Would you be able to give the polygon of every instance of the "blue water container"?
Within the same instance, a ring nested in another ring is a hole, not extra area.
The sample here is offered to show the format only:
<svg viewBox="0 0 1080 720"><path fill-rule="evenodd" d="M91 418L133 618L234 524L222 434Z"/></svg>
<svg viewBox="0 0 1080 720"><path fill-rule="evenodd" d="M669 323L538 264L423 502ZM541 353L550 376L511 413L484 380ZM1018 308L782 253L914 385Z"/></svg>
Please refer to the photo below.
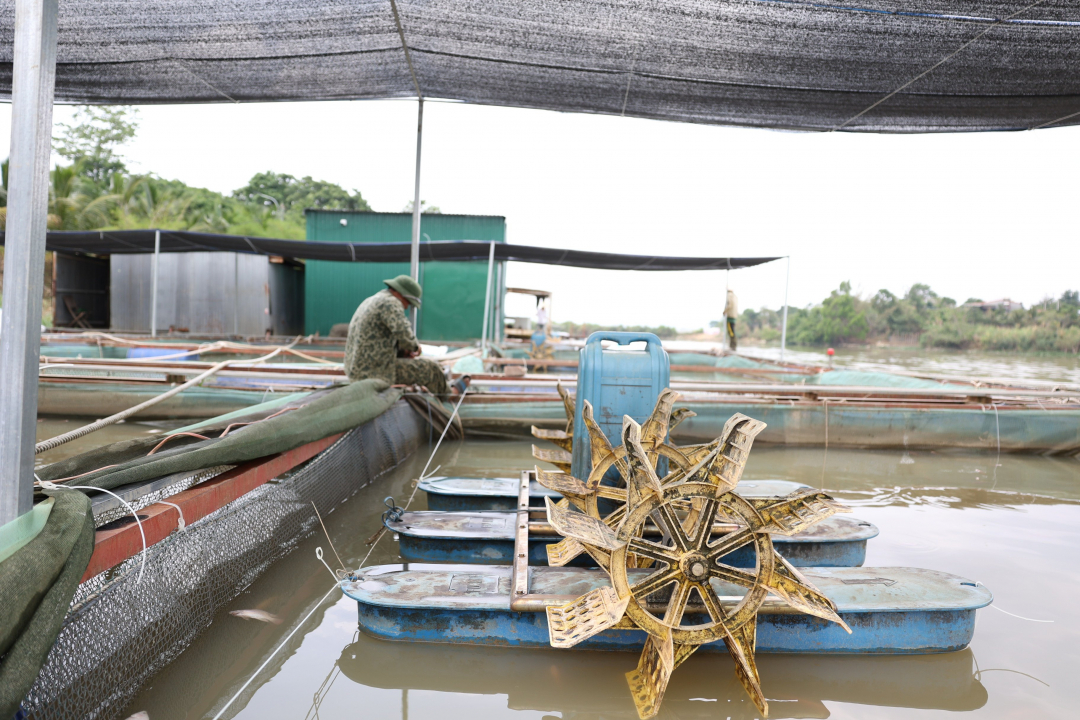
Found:
<svg viewBox="0 0 1080 720"><path fill-rule="evenodd" d="M580 354L573 440L572 475L582 479L587 478L591 468L588 436L582 420L583 401L588 400L592 404L595 420L613 445L621 445L622 417L627 414L639 423L643 423L652 412L660 392L669 386L670 366L668 355L657 336L650 333L622 332L596 332L589 336ZM602 347L604 339L618 343L613 347ZM644 347L631 347L631 343L642 343Z"/></svg>

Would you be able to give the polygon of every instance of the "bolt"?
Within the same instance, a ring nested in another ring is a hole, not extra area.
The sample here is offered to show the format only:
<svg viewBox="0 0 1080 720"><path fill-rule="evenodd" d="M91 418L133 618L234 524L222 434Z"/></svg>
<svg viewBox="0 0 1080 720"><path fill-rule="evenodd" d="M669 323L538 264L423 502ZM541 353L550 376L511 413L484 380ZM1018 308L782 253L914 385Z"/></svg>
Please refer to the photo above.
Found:
<svg viewBox="0 0 1080 720"><path fill-rule="evenodd" d="M704 566L700 563L694 563L691 568L692 572L695 576L700 576L704 574L705 570Z"/></svg>

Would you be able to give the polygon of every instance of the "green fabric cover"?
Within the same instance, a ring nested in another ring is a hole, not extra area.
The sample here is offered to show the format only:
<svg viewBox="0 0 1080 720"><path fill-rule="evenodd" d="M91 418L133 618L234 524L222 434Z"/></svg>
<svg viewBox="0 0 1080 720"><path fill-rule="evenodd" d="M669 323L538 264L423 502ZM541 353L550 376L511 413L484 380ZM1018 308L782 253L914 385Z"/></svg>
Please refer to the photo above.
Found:
<svg viewBox="0 0 1080 720"><path fill-rule="evenodd" d="M43 502L36 504L30 512L24 514L0 527L0 564L31 541L39 534L46 524L54 503L51 498Z"/></svg>
<svg viewBox="0 0 1080 720"><path fill-rule="evenodd" d="M865 386L922 389L939 389L945 385L939 382L918 378L908 377L889 373L851 370L831 370L812 377L806 384L811 384L831 386Z"/></svg>
<svg viewBox="0 0 1080 720"><path fill-rule="evenodd" d="M61 628L72 598L92 554L94 546L94 523L89 499L80 492L58 490L48 521L36 537L0 564L0 702L0 718L12 717L33 684Z"/></svg>
<svg viewBox="0 0 1080 720"><path fill-rule="evenodd" d="M178 438L150 457L145 454L165 436L115 444L41 469L37 474L43 481L86 473L73 484L110 489L179 472L189 472L222 465L233 465L290 450L306 444L356 427L380 415L403 396L401 391L378 379L365 379L325 392L298 409L247 427L244 431L205 440Z"/></svg>

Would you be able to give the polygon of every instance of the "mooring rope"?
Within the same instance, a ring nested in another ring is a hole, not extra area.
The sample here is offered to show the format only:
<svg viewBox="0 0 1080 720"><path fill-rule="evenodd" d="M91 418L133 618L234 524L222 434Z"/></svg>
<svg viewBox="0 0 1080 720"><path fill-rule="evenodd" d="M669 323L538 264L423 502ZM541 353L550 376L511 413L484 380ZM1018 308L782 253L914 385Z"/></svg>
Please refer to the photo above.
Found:
<svg viewBox="0 0 1080 720"><path fill-rule="evenodd" d="M224 713L270 663L273 659L297 632L314 614L331 594L340 588L340 584L336 583L317 602L311 610L282 641L271 653L260 666L217 713L212 720L220 720ZM454 409L452 414L430 456L419 479L415 482L412 493L405 507L407 509L415 497L417 490L442 442L468 391L467 385ZM356 569L359 570L364 567L385 533L380 533L374 540L370 548ZM317 558L324 564L321 547L317 549Z"/></svg>
<svg viewBox="0 0 1080 720"><path fill-rule="evenodd" d="M279 348L262 357L252 360L230 360L221 362L192 379L164 393L123 411L71 431L36 444L35 449L35 455L51 450L61 445L84 436L125 419L176 395L185 390L198 384L232 364L241 363L253 363L264 362L278 355L287 348Z"/></svg>

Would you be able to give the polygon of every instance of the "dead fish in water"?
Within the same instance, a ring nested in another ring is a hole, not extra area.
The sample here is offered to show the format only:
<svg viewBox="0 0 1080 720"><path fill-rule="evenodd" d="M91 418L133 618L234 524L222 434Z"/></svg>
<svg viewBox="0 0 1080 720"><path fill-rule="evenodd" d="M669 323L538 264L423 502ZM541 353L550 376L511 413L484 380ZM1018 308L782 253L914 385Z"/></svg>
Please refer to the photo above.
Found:
<svg viewBox="0 0 1080 720"><path fill-rule="evenodd" d="M281 624L282 620L274 614L262 610L254 609L245 609L243 610L234 610L229 612L229 614L246 620L249 619L258 620L264 622L268 622L277 625Z"/></svg>
<svg viewBox="0 0 1080 720"><path fill-rule="evenodd" d="M149 720L149 714L145 711L139 711L130 716L127 720Z"/></svg>

